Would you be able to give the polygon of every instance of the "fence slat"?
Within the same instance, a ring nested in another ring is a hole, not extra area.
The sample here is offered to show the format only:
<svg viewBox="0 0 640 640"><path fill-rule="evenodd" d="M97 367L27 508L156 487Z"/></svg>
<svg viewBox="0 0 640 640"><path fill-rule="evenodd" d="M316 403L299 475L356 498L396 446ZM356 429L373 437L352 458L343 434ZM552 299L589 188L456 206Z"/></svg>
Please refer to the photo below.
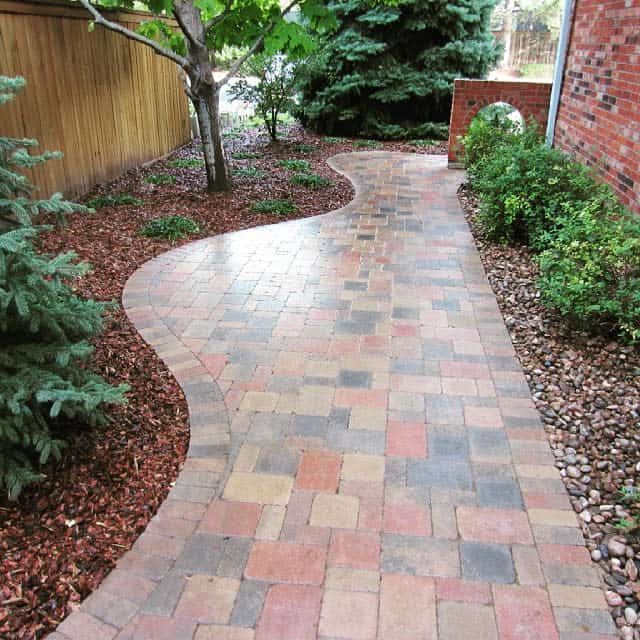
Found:
<svg viewBox="0 0 640 640"><path fill-rule="evenodd" d="M88 32L89 17L78 9L58 0L50 2L0 0L0 75L25 76L28 86L16 100L3 106L0 121L0 134L39 139L41 149L64 151L64 159L52 161L33 170L31 179L40 186L39 194L43 196L60 190L69 198L85 193L95 184L110 180L132 167L165 154L190 140L188 104L174 63L155 54L147 47L101 28ZM122 11L112 15L128 27L135 29L143 17L139 13Z"/></svg>

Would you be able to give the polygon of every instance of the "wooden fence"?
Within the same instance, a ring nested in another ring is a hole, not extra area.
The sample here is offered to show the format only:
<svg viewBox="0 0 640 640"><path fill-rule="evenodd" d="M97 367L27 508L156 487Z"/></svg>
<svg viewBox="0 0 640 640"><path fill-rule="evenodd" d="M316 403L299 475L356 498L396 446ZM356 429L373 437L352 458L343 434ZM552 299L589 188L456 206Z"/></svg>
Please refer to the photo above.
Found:
<svg viewBox="0 0 640 640"><path fill-rule="evenodd" d="M27 86L17 99L0 107L0 134L39 139L41 149L64 151L64 159L51 161L34 170L33 179L40 187L39 196L59 191L70 197L87 192L94 184L108 181L130 168L163 155L190 140L188 105L176 67L172 62L156 55L149 48L101 28L88 32L88 12L61 0L46 1L28 0L19 2L0 0L0 75L25 76ZM148 16L140 13L127 12L109 13L109 17L132 29Z"/></svg>
<svg viewBox="0 0 640 640"><path fill-rule="evenodd" d="M557 45L557 38L553 38L549 32L514 32L512 36L510 55L510 66L513 68L520 68L526 64L554 64L556 55Z"/></svg>

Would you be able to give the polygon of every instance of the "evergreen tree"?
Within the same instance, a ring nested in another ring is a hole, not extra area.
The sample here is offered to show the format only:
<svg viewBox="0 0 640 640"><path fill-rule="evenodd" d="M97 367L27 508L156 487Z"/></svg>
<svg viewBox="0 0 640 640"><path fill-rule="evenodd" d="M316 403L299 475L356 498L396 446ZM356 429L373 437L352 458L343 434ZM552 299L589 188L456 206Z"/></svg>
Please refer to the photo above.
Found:
<svg viewBox="0 0 640 640"><path fill-rule="evenodd" d="M57 435L65 421L73 420L91 424L103 424L107 419L101 408L106 404L124 402L125 386L112 387L97 375L82 366L93 352L89 339L101 330L104 304L78 297L67 283L86 272L88 265L75 263L76 256L71 252L55 256L37 253L31 241L44 227L33 227L34 218L45 213L62 216L85 208L64 200L60 194L41 200L32 198L35 188L20 171L57 157L58 153L30 154L29 150L38 144L34 140L0 137L0 489L6 490L11 499L15 499L25 485L43 477L35 467L46 463L50 457L59 458L65 441ZM0 76L0 105L10 101L24 85L24 79Z"/></svg>
<svg viewBox="0 0 640 640"><path fill-rule="evenodd" d="M402 0L396 5L372 3L366 0L337 0L329 6L339 22L337 32L327 39L309 62L301 84L301 107L297 114L303 122L318 131L333 135L357 135L390 139L444 136L449 118L454 78L463 77L483 78L500 57L500 50L490 31L489 22L496 0Z"/></svg>

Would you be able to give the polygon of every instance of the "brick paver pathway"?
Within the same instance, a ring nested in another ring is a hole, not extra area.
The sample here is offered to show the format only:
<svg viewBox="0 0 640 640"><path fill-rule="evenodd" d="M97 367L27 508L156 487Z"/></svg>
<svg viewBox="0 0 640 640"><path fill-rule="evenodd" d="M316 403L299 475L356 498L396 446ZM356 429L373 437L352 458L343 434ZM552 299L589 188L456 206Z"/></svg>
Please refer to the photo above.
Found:
<svg viewBox="0 0 640 640"><path fill-rule="evenodd" d="M213 640L599 640L615 637L596 569L592 566L524 378L455 194L461 174L447 171L444 158L384 153L338 155L331 163L355 182L358 195L349 206L328 215L215 237L178 248L146 264L129 282L123 299L129 316L174 372L187 395L191 416L191 443L185 467L157 516L96 593L62 624L52 639Z"/></svg>

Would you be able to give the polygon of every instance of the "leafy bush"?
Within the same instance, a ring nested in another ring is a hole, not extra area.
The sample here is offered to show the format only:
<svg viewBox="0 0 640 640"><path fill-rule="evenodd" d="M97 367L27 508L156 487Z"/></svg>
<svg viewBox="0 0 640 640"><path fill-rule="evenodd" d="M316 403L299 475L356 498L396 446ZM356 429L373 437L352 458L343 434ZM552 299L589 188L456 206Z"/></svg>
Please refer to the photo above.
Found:
<svg viewBox="0 0 640 640"><path fill-rule="evenodd" d="M258 154L254 152L241 151L232 154L232 157L237 160L256 159L260 156Z"/></svg>
<svg viewBox="0 0 640 640"><path fill-rule="evenodd" d="M540 274L539 286L544 303L557 310L572 324L579 327L615 331L628 338L636 340L640 338L640 219L625 211L618 205L597 197L585 203L566 203L564 223L548 248L539 255Z"/></svg>
<svg viewBox="0 0 640 640"><path fill-rule="evenodd" d="M509 134L490 151L482 148L483 142L474 147L474 152L483 159L470 166L472 183L480 198L479 219L489 239L503 243L526 243L538 252L543 248L548 235L556 230L565 216L564 203L573 202L577 207L588 202L597 194L606 195L610 190L595 181L590 170L570 158L558 150L549 148L543 143L534 130L529 129L521 134ZM483 134L483 140L488 142L489 138Z"/></svg>
<svg viewBox="0 0 640 640"><path fill-rule="evenodd" d="M299 143L292 146L292 150L296 153L303 154L310 154L316 151L316 147L313 145L305 143Z"/></svg>
<svg viewBox="0 0 640 640"><path fill-rule="evenodd" d="M142 204L142 200L126 193L120 193L118 194L101 195L90 199L87 203L87 206L96 209L112 206L128 205L135 206L139 206Z"/></svg>
<svg viewBox="0 0 640 640"><path fill-rule="evenodd" d="M203 168L205 164L203 159L193 158L178 158L180 159L175 159L168 162L169 165L175 168L186 169L199 168Z"/></svg>
<svg viewBox="0 0 640 640"><path fill-rule="evenodd" d="M265 199L254 203L251 207L251 211L258 213L265 213L279 216L280 215L284 215L295 212L297 208L295 204L289 200L277 199Z"/></svg>
<svg viewBox="0 0 640 640"><path fill-rule="evenodd" d="M261 170L256 167L251 166L249 167L242 167L234 170L234 174L239 176L248 177L258 178L263 177L266 175L265 171Z"/></svg>
<svg viewBox="0 0 640 640"><path fill-rule="evenodd" d="M155 238L165 238L173 242L177 240L199 231L199 225L194 221L181 215L172 216L157 218L152 220L145 225L140 232L143 236Z"/></svg>
<svg viewBox="0 0 640 640"><path fill-rule="evenodd" d="M308 161L304 160L292 159L283 159L278 162L279 166L289 170L301 172L307 172L311 170L311 165Z"/></svg>
<svg viewBox="0 0 640 640"><path fill-rule="evenodd" d="M357 148L367 148L376 149L384 146L379 142L375 140L357 140L353 142L353 146Z"/></svg>
<svg viewBox="0 0 640 640"><path fill-rule="evenodd" d="M332 184L331 181L316 174L300 173L295 173L290 179L290 183L303 186L314 189L326 187Z"/></svg>
<svg viewBox="0 0 640 640"><path fill-rule="evenodd" d="M161 186L172 185L176 183L176 178L168 174L161 173L159 174L151 174L146 177L146 182L155 185Z"/></svg>
<svg viewBox="0 0 640 640"><path fill-rule="evenodd" d="M323 142L331 144L338 144L347 142L347 138L336 136L327 136L323 138Z"/></svg>
<svg viewBox="0 0 640 640"><path fill-rule="evenodd" d="M106 424L104 405L123 403L126 386L113 387L84 365L92 353L91 341L102 328L103 304L77 296L70 283L88 270L88 265L76 263L74 253L54 255L36 253L31 240L43 229L32 227L33 219L44 213L62 216L67 213L88 211L85 207L63 200L60 193L43 200L34 200L31 196L35 188L21 172L50 159L61 157L56 153L30 154L28 149L37 146L37 141L0 137L0 287L0 489L7 492L10 499L16 499L25 486L43 478L37 467L46 463L52 456L58 460L65 445L63 429L68 424ZM12 100L25 83L23 78L0 77L0 105Z"/></svg>
<svg viewBox="0 0 640 640"><path fill-rule="evenodd" d="M510 119L501 117L501 114L487 110L481 110L472 121L465 136L457 142L461 149L462 160L469 175L474 178L476 167L494 153L499 148L506 145L511 146L518 144L526 144L528 140L533 144L537 144L542 141L535 136L535 128L532 124L527 130L526 134L520 131L520 127ZM528 136L526 141L521 135Z"/></svg>

